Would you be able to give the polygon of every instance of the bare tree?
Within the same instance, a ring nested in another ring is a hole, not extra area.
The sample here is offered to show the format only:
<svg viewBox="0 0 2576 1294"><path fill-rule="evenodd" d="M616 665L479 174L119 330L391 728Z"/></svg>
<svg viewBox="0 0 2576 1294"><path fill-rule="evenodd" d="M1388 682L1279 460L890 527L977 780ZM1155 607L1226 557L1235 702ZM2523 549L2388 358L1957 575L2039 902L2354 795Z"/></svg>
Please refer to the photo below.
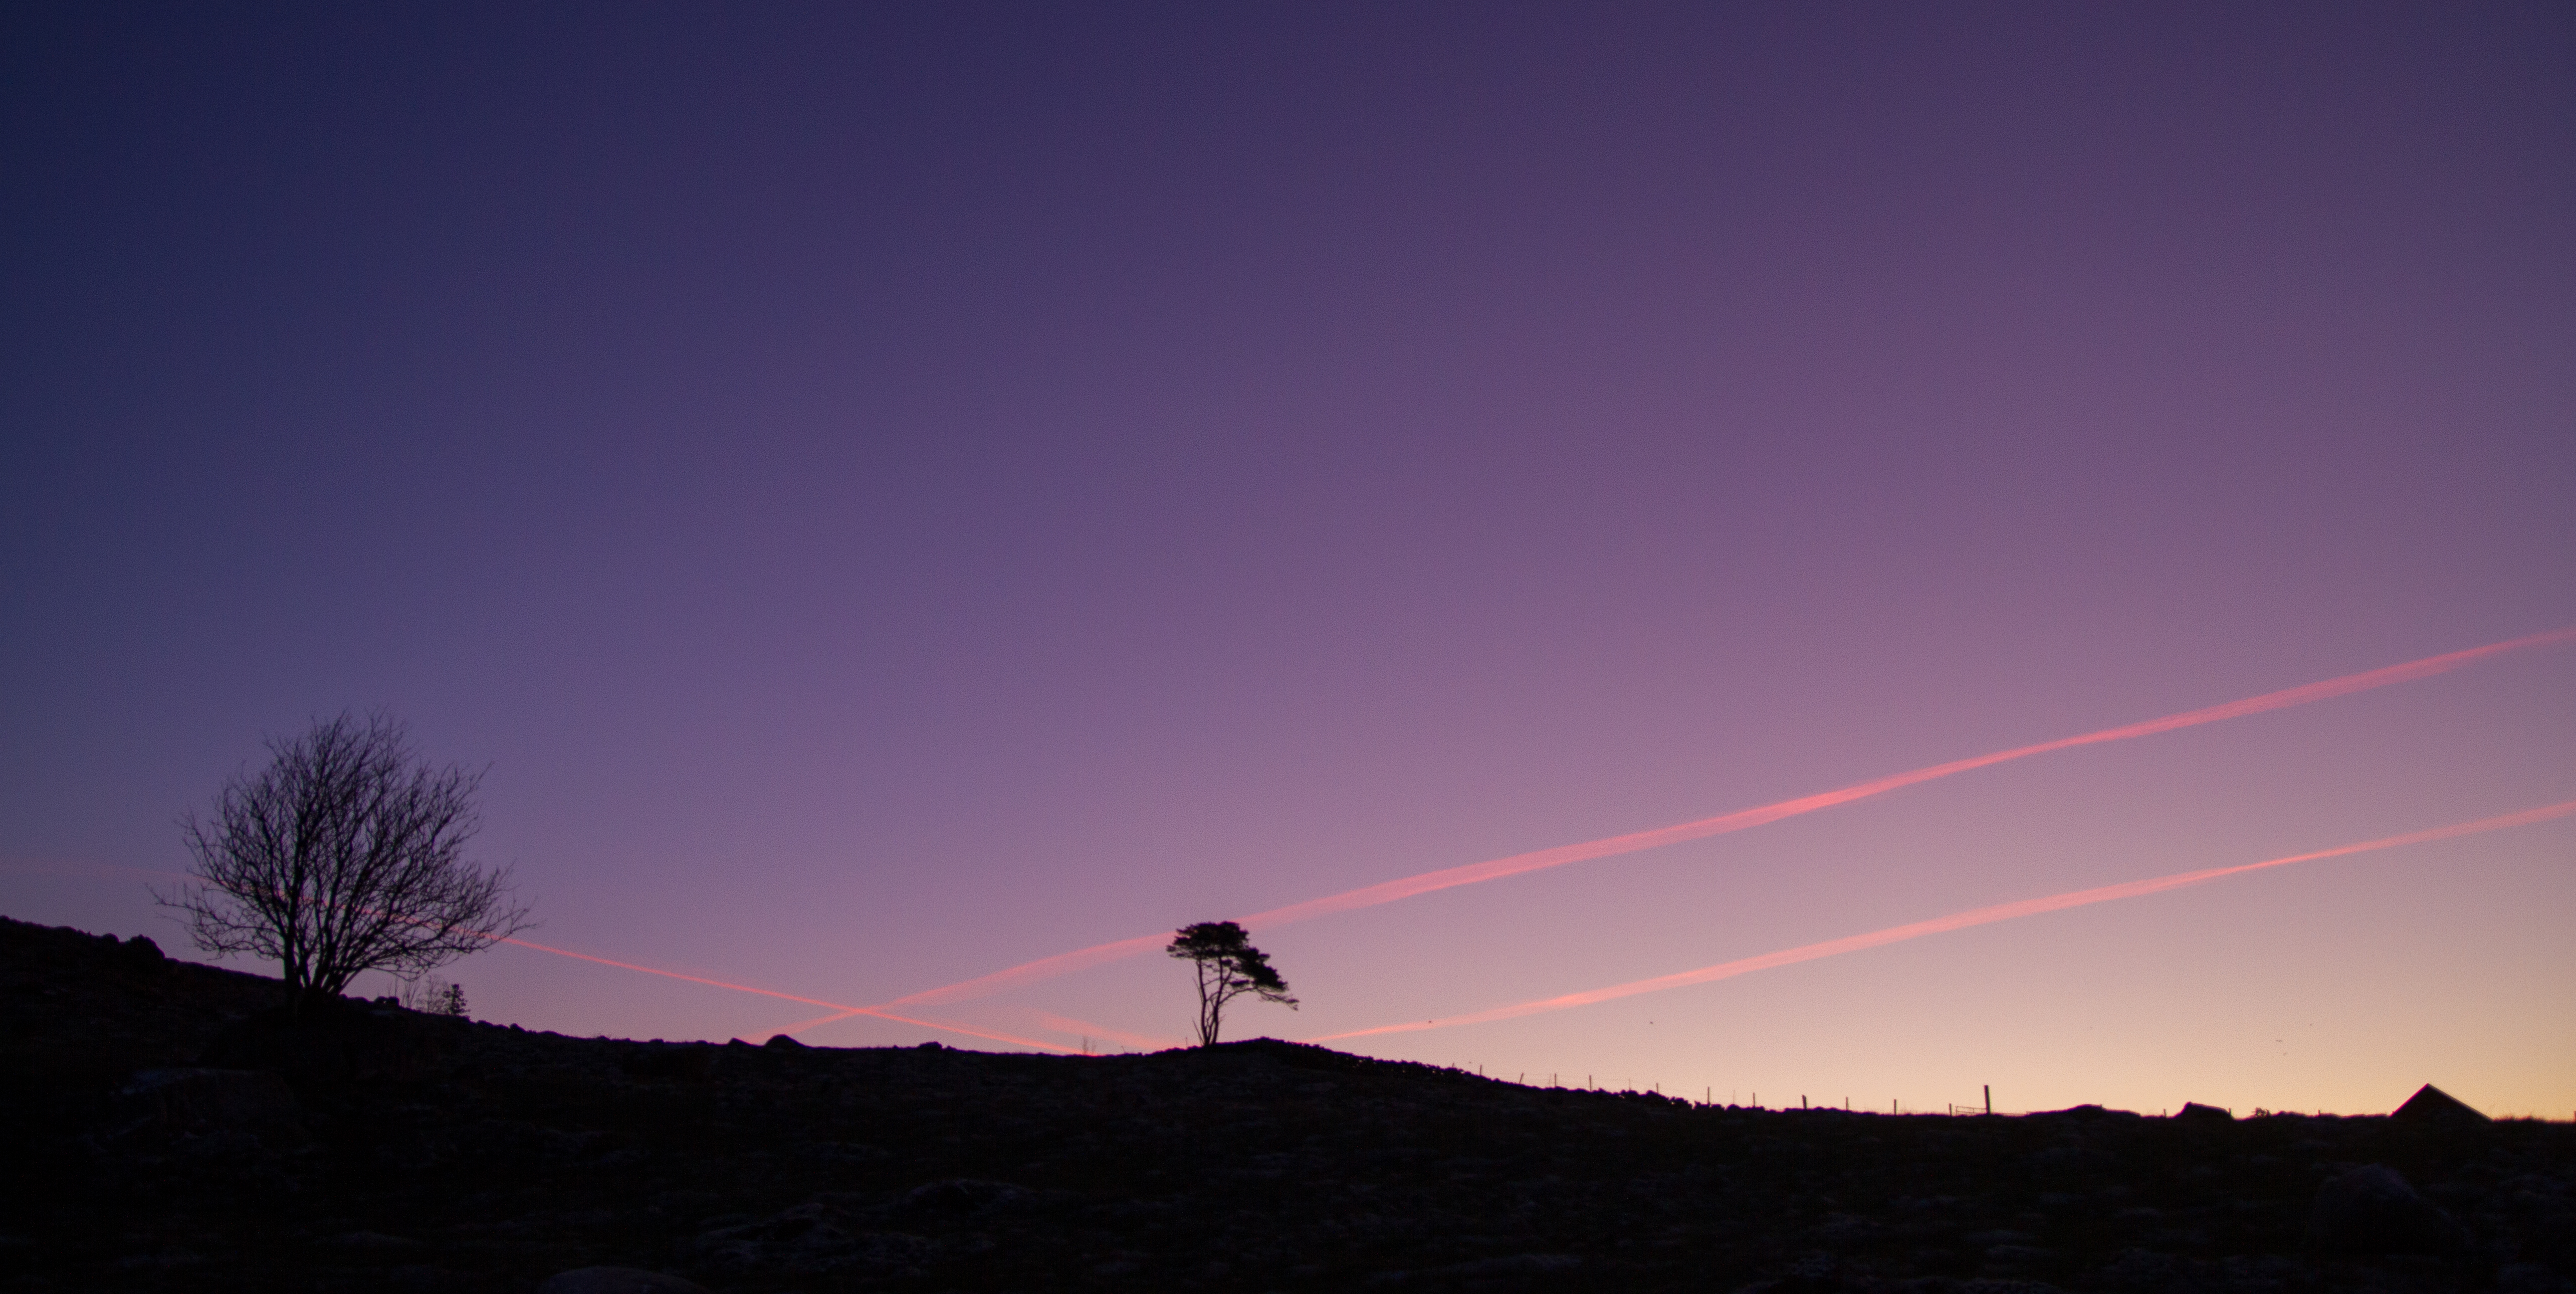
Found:
<svg viewBox="0 0 2576 1294"><path fill-rule="evenodd" d="M210 821L190 815L182 824L197 880L174 897L154 894L159 903L184 913L197 947L210 952L249 953L277 960L292 1004L339 994L356 975L372 968L411 978L529 927L528 912L509 902L506 869L483 871L463 858L463 846L481 824L471 801L481 776L456 766L433 768L418 758L402 724L378 714L361 721L346 714L316 724L300 738L269 740L273 761L257 777L237 777L220 792Z"/></svg>
<svg viewBox="0 0 2576 1294"><path fill-rule="evenodd" d="M1179 929L1166 952L1172 957L1194 961L1200 1002L1198 1029L1201 1046L1213 1046L1218 1041L1222 1012L1227 1003L1248 991L1267 1001L1298 1007L1297 999L1289 995L1287 983L1269 963L1267 955L1248 944L1246 931L1237 922L1201 922Z"/></svg>

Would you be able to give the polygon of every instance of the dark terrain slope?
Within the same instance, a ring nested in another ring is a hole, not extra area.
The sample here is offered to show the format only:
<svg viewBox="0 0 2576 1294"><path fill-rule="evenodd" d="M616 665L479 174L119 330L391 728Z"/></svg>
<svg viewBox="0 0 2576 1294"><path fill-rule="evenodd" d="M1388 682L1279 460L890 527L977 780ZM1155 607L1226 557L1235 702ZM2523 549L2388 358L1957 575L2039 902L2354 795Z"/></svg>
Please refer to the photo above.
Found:
<svg viewBox="0 0 2576 1294"><path fill-rule="evenodd" d="M1270 1041L1104 1058L583 1040L351 1003L291 1031L267 1016L276 981L166 960L146 944L0 920L0 1001L5 1001L6 1207L0 1218L0 1290L530 1291L554 1272L601 1264L671 1271L715 1290L1269 1289L2139 1291L2576 1290L2576 1127L2450 1111L2419 1119L2130 1115L2093 1109L1993 1119L1697 1108L1653 1096L1546 1090Z"/></svg>

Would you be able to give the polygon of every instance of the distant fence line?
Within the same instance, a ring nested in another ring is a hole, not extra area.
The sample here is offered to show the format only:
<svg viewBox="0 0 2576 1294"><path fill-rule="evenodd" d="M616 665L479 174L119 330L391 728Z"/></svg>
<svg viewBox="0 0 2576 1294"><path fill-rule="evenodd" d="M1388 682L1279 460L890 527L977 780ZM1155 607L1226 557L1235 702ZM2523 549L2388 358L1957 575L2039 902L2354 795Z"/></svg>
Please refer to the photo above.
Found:
<svg viewBox="0 0 2576 1294"><path fill-rule="evenodd" d="M1660 1082L1650 1083L1640 1090L1604 1087L1593 1074L1585 1074L1580 1085L1564 1081L1567 1076L1559 1072L1550 1072L1544 1087L1556 1090L1592 1091L1634 1095L1652 1095L1683 1104L1706 1108L1733 1107L1733 1102L1721 1103L1715 1101L1713 1087L1704 1088L1702 1101L1692 1102L1684 1095L1662 1093ZM1917 1110L1912 1113L1954 1117L1995 1115L1989 1087L1980 1104L1945 1103L1941 1108ZM1841 1105L1810 1105L1808 1097L1802 1095L1797 1107L1782 1105L1781 1109L1836 1109L1857 1113L1847 1097ZM1899 1099L1890 1099L1890 1113L1895 1116L1907 1113ZM1525 1071L1516 1074L1515 1083L1530 1086L1530 1074ZM1769 1108L1761 1105L1758 1093L1750 1093L1748 1108ZM1445 1066L1449 1072L1464 1074L1468 1072L1464 1066ZM1488 1077L1479 1063L1473 1071L1478 1078Z"/></svg>

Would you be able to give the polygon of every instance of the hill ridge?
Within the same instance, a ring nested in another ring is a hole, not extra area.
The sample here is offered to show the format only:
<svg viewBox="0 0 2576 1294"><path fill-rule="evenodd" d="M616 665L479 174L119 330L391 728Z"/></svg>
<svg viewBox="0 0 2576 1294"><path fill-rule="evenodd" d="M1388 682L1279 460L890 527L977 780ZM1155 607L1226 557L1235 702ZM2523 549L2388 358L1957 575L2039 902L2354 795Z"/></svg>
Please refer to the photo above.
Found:
<svg viewBox="0 0 2576 1294"><path fill-rule="evenodd" d="M1546 1088L1273 1039L1114 1057L581 1038L346 1001L293 1028L271 1014L276 980L166 959L152 944L0 919L8 1144L20 1189L0 1246L0 1289L527 1291L553 1273L600 1264L671 1272L714 1291L1108 1289L1199 1282L1272 1289L1943 1291L2576 1288L2576 1130L2564 1124L2293 1116L2154 1118L2092 1108L2002 1118L1707 1108L1655 1095Z"/></svg>

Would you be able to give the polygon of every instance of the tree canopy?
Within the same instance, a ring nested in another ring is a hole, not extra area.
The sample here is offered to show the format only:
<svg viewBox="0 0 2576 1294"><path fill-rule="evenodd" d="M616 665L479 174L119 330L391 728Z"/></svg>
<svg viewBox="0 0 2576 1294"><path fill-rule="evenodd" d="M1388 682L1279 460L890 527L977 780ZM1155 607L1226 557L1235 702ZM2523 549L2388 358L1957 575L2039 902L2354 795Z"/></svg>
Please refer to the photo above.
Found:
<svg viewBox="0 0 2576 1294"><path fill-rule="evenodd" d="M1289 995L1287 983L1270 964L1267 955L1249 944L1246 930L1234 921L1196 923L1179 929L1167 950L1169 956L1194 962L1199 998L1198 1031L1201 1047L1217 1043L1226 1004L1246 993L1296 1009L1297 999Z"/></svg>
<svg viewBox="0 0 2576 1294"><path fill-rule="evenodd" d="M528 913L508 900L507 869L486 871L465 860L463 848L480 824L471 800L480 776L455 766L431 767L415 753L402 724L378 714L361 721L343 713L292 739L271 739L272 762L257 775L238 777L219 792L211 819L189 816L182 829L195 863L195 881L178 895L155 897L184 914L197 947L210 952L246 952L278 961L291 1001L341 993L356 974L373 968L413 977L526 928Z"/></svg>

